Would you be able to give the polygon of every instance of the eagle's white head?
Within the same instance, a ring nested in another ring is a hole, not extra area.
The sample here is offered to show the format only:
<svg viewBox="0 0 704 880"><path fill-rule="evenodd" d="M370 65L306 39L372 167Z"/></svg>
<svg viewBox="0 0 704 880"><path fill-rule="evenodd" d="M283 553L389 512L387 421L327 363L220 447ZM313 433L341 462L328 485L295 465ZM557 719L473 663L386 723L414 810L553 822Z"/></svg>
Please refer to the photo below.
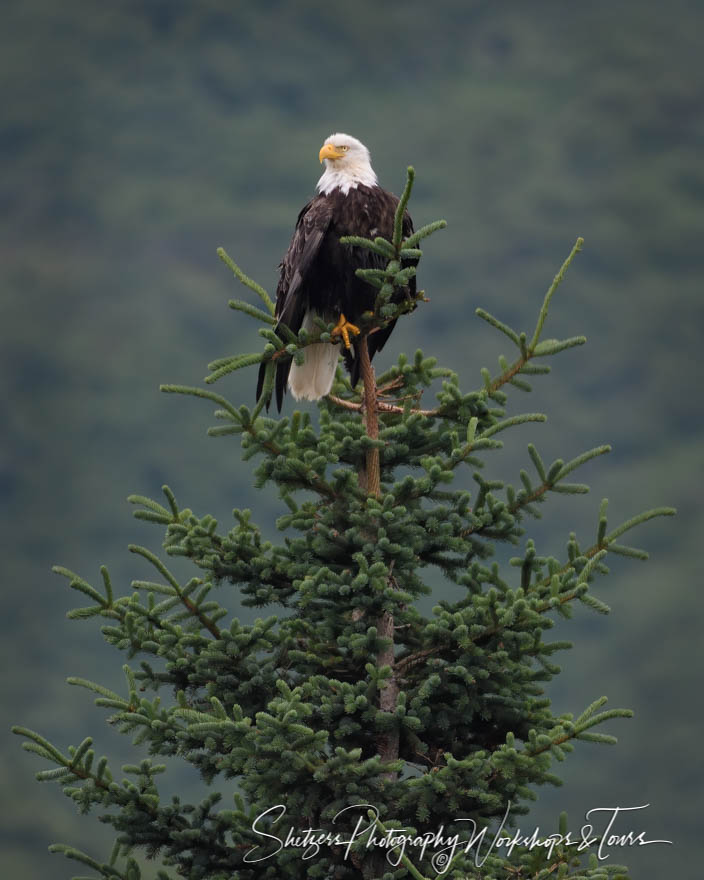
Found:
<svg viewBox="0 0 704 880"><path fill-rule="evenodd" d="M325 170L317 185L318 191L327 194L339 187L344 194L360 185L373 186L377 184L377 178L371 166L369 150L357 138L341 133L337 133L329 136L325 141L319 153L320 162L325 164Z"/></svg>

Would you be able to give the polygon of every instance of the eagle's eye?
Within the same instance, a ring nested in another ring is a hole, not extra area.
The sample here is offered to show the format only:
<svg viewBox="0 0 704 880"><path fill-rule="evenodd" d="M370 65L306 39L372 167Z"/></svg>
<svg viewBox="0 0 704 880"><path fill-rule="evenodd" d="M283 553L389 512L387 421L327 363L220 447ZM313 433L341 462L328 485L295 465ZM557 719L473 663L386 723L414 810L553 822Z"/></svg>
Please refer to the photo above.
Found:
<svg viewBox="0 0 704 880"><path fill-rule="evenodd" d="M342 145L338 147L339 150L343 152L347 152L349 150L349 146L345 145Z"/></svg>

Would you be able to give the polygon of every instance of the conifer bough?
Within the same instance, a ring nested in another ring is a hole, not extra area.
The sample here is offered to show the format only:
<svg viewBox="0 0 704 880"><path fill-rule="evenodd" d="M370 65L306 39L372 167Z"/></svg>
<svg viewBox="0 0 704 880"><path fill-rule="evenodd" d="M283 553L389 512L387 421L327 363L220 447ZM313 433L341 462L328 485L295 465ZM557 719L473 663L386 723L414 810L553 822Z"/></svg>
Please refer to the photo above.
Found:
<svg viewBox="0 0 704 880"><path fill-rule="evenodd" d="M544 462L534 444L514 486L491 476L502 433L524 422L544 422L543 414L508 412L509 393L531 390L527 380L550 371L544 359L585 342L584 338L543 339L543 329L553 296L583 242L579 239L545 296L534 331L521 333L480 308L476 313L513 344L513 359L500 358L498 373L483 370L479 389L463 392L458 376L418 350L375 378L365 366L361 393L339 370L331 395L320 402L318 427L304 411L277 420L262 416L264 393L252 411L208 389L164 385L163 391L206 398L217 407L213 436L240 434L244 460L256 459L255 484L275 483L286 508L277 522L285 540L267 541L247 510L236 510L231 528L180 506L168 486L162 502L134 495L135 515L164 529L164 555L189 559L195 574L183 583L159 554L140 546L129 549L144 560L146 576L118 595L104 567L100 589L64 567L55 568L89 603L69 613L73 619L96 618L108 643L126 656L124 689L119 694L85 678L69 678L71 684L91 691L112 725L133 738L136 760L117 774L88 738L65 752L31 729L13 728L48 765L36 778L59 783L82 812L94 811L117 831L115 846L106 861L61 844L51 848L91 869L90 877L138 880L140 852L159 862L158 880L177 877L240 880L259 878L534 878L614 878L627 871L557 843L547 861L543 850L492 851L478 868L475 852L459 849L442 865L412 845L395 853L366 844L371 833L456 834L466 841L468 819L495 830L510 807L509 822L526 813L541 784L559 784L552 763L564 760L579 742L614 743L614 735L594 729L631 712L605 708L605 696L573 714L554 715L544 686L560 671L553 658L570 644L548 639L556 616L571 617L578 603L601 613L609 609L593 590L610 552L645 560L646 552L621 543L622 535L650 519L675 513L670 507L646 511L613 528L603 501L593 540L580 541L570 533L562 559L541 554L525 528L554 493L584 494L588 486L573 482L573 472L610 450L605 444L567 461ZM281 339L272 330L272 299L220 250L220 254L240 281L261 298L265 311L237 299L230 305L264 323L265 351L215 360L208 383L240 367L266 363L265 391L271 389L277 352L292 357L332 332L326 325ZM351 241L389 257L374 309L365 319L368 334L409 312L408 301L393 301L399 253L421 258L419 242L444 224L427 225L406 239ZM199 769L208 791L197 805L160 794L161 759L175 757ZM360 815L371 830L348 845L326 844L305 860L302 849L283 845L288 829L317 829L349 839ZM430 593L435 568L455 586L425 614L417 602ZM505 571L492 559L496 541L519 547ZM250 625L239 620L237 606L267 610ZM421 401L430 386L436 390L433 404Z"/></svg>

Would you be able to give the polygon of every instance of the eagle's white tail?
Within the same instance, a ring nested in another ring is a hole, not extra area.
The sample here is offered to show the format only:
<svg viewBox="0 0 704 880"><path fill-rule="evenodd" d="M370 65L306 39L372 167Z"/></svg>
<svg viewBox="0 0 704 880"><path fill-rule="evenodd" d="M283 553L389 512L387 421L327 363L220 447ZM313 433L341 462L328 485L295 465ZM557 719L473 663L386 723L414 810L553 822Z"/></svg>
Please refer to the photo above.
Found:
<svg viewBox="0 0 704 880"><path fill-rule="evenodd" d="M304 363L300 366L293 363L290 370L288 383L294 398L315 401L327 395L332 387L337 365L339 353L339 346L328 343L316 343L306 347ZM312 312L306 312L302 326L310 332L314 327L313 320L315 316Z"/></svg>

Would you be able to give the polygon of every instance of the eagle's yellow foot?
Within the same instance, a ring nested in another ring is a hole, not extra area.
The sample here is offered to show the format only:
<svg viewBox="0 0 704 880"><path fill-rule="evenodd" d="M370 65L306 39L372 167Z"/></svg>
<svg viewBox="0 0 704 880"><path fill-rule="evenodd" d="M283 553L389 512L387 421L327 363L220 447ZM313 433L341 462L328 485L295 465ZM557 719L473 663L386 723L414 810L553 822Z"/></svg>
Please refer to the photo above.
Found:
<svg viewBox="0 0 704 880"><path fill-rule="evenodd" d="M341 313L338 321L331 333L331 337L341 336L347 349L351 347L350 339L349 338L350 334L359 335L361 331L357 326L346 320L345 316Z"/></svg>

